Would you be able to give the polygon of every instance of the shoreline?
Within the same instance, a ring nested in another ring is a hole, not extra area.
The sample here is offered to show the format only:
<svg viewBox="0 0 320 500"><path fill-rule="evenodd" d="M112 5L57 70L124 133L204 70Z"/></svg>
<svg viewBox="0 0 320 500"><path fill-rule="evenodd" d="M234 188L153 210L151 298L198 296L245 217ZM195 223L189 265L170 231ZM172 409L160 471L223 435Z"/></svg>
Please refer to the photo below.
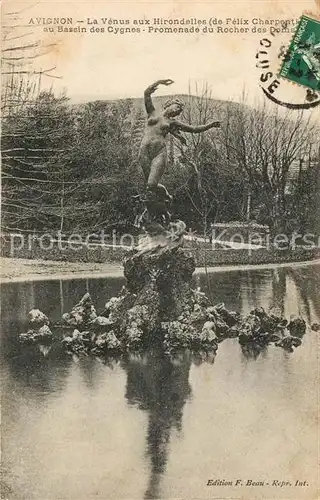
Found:
<svg viewBox="0 0 320 500"><path fill-rule="evenodd" d="M121 264L111 263L92 263L72 262L41 260L21 259L0 257L0 280L1 284L35 281L44 281L63 280L82 279L115 278L123 277L123 269ZM263 270L289 267L294 268L320 264L320 258L315 260L261 264L244 264L209 266L205 269L204 267L196 267L195 274L227 272L232 272L250 270Z"/></svg>

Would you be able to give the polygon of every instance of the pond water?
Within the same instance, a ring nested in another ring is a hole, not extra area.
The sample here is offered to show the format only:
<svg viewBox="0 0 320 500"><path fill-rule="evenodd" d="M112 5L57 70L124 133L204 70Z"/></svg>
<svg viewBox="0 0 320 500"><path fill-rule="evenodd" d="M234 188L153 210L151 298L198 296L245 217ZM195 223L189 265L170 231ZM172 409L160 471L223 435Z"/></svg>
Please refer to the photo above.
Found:
<svg viewBox="0 0 320 500"><path fill-rule="evenodd" d="M89 357L79 358L61 353L58 342L50 351L37 348L19 348L16 336L24 330L27 313L33 307L41 309L53 320L60 318L88 290L99 310L108 299L116 294L124 283L123 279L103 279L16 283L2 285L2 339L3 403L2 410L4 498L47 500L52 499L66 500L167 498L258 498L307 499L316 498L317 456L317 349L319 333L309 331L303 338L302 346L290 354L272 345L259 353L244 352L234 338L220 343L216 357L203 360L184 351L172 359L153 351L117 359L101 360ZM195 286L200 286L211 295L213 302L224 302L227 308L246 313L255 306L274 307L288 318L293 314L301 314L309 325L320 320L320 265L312 265L304 267L226 272L195 276ZM247 480L266 481L264 486L246 486ZM291 486L272 486L273 481L289 481ZM206 486L209 479L221 481L215 486ZM306 482L304 486L294 486L297 480ZM232 481L232 486L220 484ZM235 487L235 480L243 481Z"/></svg>

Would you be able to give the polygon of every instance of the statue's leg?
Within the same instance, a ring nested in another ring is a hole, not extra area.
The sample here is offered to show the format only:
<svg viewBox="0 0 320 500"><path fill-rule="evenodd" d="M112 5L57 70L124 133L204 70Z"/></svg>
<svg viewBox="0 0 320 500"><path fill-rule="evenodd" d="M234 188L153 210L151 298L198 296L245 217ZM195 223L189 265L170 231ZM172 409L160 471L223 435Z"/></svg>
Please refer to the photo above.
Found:
<svg viewBox="0 0 320 500"><path fill-rule="evenodd" d="M147 182L148 187L156 187L161 179L165 171L167 163L167 153L166 148L163 148L153 159L151 163L150 173L149 174Z"/></svg>
<svg viewBox="0 0 320 500"><path fill-rule="evenodd" d="M149 156L148 151L146 147L141 147L140 151L139 152L139 158L138 156L139 162L143 171L146 182L147 182L150 172L151 161Z"/></svg>

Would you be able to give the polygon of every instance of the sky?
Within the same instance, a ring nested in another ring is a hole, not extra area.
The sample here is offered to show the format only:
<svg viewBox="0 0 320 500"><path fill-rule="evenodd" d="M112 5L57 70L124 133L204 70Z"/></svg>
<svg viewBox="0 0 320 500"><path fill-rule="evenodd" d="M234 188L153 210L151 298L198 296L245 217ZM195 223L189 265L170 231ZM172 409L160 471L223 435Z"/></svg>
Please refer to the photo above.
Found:
<svg viewBox="0 0 320 500"><path fill-rule="evenodd" d="M101 18L128 20L132 28L134 19L172 18L207 20L221 19L224 23L226 18L234 19L238 22L248 18L252 29L251 18L259 18L263 20L298 19L305 10L317 11L315 1L269 1L199 2L164 1L150 2L88 2L56 2L44 0L31 3L27 1L21 3L6 0L2 12L20 12L19 17L23 24L23 31L29 33L29 39L41 39L43 45L54 44L49 52L33 63L45 68L56 66L54 73L59 79L43 77L42 86L47 87L52 86L57 93L64 89L73 102L79 102L88 100L133 97L140 97L147 86L157 79L170 78L175 82L172 86L159 88L158 95L177 93L188 93L189 84L208 82L214 98L228 100L239 100L244 88L252 102L263 97L259 82L262 70L256 67L256 55L264 35L256 33L239 33L162 34L145 32L138 34L90 33L89 29L93 27L93 19L99 20L98 29L109 26L102 24ZM59 17L72 17L73 26L86 26L88 33L49 33L44 31L46 24L37 25L37 18ZM288 45L292 34L276 33L272 38L272 45L265 56L270 62L270 70L276 73L281 62L277 55L281 45ZM283 80L277 97L289 102L301 102L305 95L305 89ZM233 23L229 22L228 27L234 28Z"/></svg>

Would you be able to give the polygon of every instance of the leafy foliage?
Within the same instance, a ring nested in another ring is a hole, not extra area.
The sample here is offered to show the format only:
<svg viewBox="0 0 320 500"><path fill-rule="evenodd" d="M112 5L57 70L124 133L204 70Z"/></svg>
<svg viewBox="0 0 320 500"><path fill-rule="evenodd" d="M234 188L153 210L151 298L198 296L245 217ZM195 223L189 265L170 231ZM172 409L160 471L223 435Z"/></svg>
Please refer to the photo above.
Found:
<svg viewBox="0 0 320 500"><path fill-rule="evenodd" d="M132 229L135 217L135 204L133 196L143 190L143 177L137 162L137 154L144 126L145 114L140 100L97 101L79 105L71 105L66 95L56 96L47 90L24 102L3 118L2 148L3 152L3 202L2 221L4 230L22 230L78 232L90 232L113 229L122 230ZM319 151L316 147L314 127L301 115L294 120L288 116L271 115L266 108L252 109L245 105L221 102L212 99L208 87L195 90L198 95L180 96L186 103L183 121L197 125L213 120L221 119L221 130L214 129L197 135L185 134L186 146L170 136L168 140L169 165L163 181L174 196L174 213L199 232L206 232L212 222L244 221L249 217L259 223L267 223L274 228L316 228L315 211L309 208L320 203L315 186L319 173ZM292 176L292 170L298 162L303 167Z"/></svg>

